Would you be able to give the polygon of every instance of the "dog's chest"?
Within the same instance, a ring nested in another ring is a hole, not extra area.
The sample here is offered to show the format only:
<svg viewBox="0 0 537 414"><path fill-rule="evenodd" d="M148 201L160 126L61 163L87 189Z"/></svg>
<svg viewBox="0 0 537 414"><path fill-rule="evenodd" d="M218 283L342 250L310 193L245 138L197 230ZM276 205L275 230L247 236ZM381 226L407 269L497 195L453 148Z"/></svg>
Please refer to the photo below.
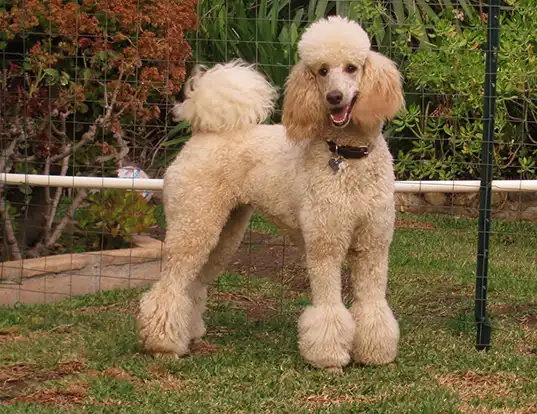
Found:
<svg viewBox="0 0 537 414"><path fill-rule="evenodd" d="M352 203L357 200L362 200L371 196L372 183L367 180L367 174L359 169L355 168L351 165L348 165L346 160L342 160L336 172L329 164L309 175L307 192L315 199L319 201L324 200L335 205Z"/></svg>

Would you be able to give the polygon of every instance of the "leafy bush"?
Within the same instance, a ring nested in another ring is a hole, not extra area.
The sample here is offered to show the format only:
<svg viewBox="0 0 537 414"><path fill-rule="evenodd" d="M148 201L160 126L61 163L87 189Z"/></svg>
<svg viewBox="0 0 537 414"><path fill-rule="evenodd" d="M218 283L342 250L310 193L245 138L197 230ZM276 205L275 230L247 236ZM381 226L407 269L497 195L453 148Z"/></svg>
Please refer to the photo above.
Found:
<svg viewBox="0 0 537 414"><path fill-rule="evenodd" d="M473 179L479 176L478 166L482 136L487 9L482 3L469 0L446 0L434 4L423 0L384 1L376 0L358 0L354 2L269 0L235 2L200 0L200 30L192 41L195 60L217 63L237 56L258 63L276 85L282 87L290 66L296 62L296 42L308 23L328 14L337 13L361 22L372 38L374 48L396 60L405 76L407 108L386 130L395 158L396 173L399 179ZM537 35L532 25L537 17L537 9L531 0L508 0L501 14L501 54L499 63L496 125L495 178L532 178L536 176L537 109L534 94L537 84L535 53Z"/></svg>
<svg viewBox="0 0 537 414"><path fill-rule="evenodd" d="M4 123L2 132L10 131L8 127L24 129L12 121L22 117L27 117L25 148L31 157L30 161L56 159L65 152L73 155L78 169L86 173L89 165L117 162L147 142L143 137L151 132L152 122L162 120L161 111L179 90L186 76L185 61L191 54L191 49L184 37L184 31L196 28L195 0L173 0L157 2L146 0L71 1L55 0L9 0L6 6L0 9L0 51L14 58L3 61L3 82L0 89L0 115ZM74 138L75 142L70 144L79 151L66 150L66 141ZM15 51L25 55L22 61L17 61ZM82 146L99 138L98 145ZM28 158L16 159L20 165ZM139 154L134 153L132 158L139 158Z"/></svg>
<svg viewBox="0 0 537 414"><path fill-rule="evenodd" d="M291 0L245 0L234 2L223 0L200 0L198 10L200 25L199 30L191 40L194 60L209 63L225 61L238 57L250 62L258 62L275 85L282 86L289 71L289 66L295 63L297 59L296 44L307 23L325 15L333 7L325 0L310 0L297 3Z"/></svg>
<svg viewBox="0 0 537 414"><path fill-rule="evenodd" d="M91 194L87 197L86 204L77 212L76 217L78 226L87 232L97 235L103 235L109 246L113 244L110 239L120 239L129 242L133 234L145 232L152 226L156 224L155 208L153 204L147 202L140 193L132 191L106 190L96 192Z"/></svg>
<svg viewBox="0 0 537 414"><path fill-rule="evenodd" d="M402 62L406 79L409 105L407 111L394 122L395 131L399 134L412 137L413 141L400 141L392 146L398 153L396 168L399 178L424 179L470 179L479 177L480 150L483 131L483 101L485 70L486 26L486 15L467 15L460 9L451 14L442 13L434 20L425 15L430 41L422 41L423 46L414 51L408 49L402 38L395 42L396 48L403 57ZM537 69L534 48L537 42L537 35L532 27L537 15L537 8L530 7L527 0L514 1L515 10L505 9L501 15L501 39L498 77L497 81L496 138L494 174L495 178L534 178L536 173L535 158L537 154L535 149L537 102L534 95L537 85Z"/></svg>

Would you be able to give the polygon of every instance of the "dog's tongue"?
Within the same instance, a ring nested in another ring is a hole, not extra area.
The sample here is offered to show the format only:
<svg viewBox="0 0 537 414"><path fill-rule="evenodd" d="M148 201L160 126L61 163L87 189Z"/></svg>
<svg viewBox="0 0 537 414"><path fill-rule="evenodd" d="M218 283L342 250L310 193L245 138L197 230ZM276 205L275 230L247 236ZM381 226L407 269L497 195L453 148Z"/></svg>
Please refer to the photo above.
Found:
<svg viewBox="0 0 537 414"><path fill-rule="evenodd" d="M338 109L331 112L331 117L334 122L339 123L343 122L345 121L349 105L345 105L344 107Z"/></svg>

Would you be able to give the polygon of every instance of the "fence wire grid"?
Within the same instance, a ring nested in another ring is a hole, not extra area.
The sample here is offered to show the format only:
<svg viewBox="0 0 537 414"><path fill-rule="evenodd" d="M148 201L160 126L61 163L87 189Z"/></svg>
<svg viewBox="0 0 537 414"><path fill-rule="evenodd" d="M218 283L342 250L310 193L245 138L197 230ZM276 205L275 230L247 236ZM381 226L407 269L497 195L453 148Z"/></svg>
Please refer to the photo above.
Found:
<svg viewBox="0 0 537 414"><path fill-rule="evenodd" d="M181 86L195 64L211 65L239 57L258 65L274 85L282 87L291 66L297 62L297 41L307 25L323 16L338 14L359 21L371 37L373 48L395 60L404 77L407 108L385 128L398 180L482 180L481 193L397 194L397 229L391 250L389 297L399 318L440 324L449 335L473 335L478 314L478 347L489 347L488 326L494 325L500 347L505 327L517 326L516 353L535 354L537 318L536 297L537 192L490 192L490 179L525 180L536 178L537 132L536 70L535 59L537 8L528 0L512 0L499 3L470 0L417 1L365 0L349 1L291 0L173 0L157 3L146 0L65 1L55 0L0 0L0 131L1 147L0 172L67 176L142 177L159 178L190 136L189 124L172 122L170 111L176 99L181 99ZM0 304L7 305L47 303L104 290L145 286L158 279L166 227L160 192L2 185L0 208L3 228ZM306 274L296 248L264 217L255 215L243 242L227 271L217 280L212 297L239 309L248 320L261 321L286 314L296 314L308 302ZM347 267L343 266L344 296L350 301ZM271 121L281 120L279 111Z"/></svg>

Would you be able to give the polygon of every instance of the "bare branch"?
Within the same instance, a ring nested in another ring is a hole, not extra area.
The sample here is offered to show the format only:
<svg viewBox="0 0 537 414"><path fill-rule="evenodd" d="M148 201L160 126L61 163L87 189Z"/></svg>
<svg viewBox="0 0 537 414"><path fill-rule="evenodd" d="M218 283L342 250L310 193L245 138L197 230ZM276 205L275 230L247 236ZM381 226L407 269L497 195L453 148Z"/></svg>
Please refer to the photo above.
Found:
<svg viewBox="0 0 537 414"><path fill-rule="evenodd" d="M45 186L44 190L45 194L45 200L46 204L50 207L52 200L51 202L50 188L49 186ZM50 176L50 170L51 162L50 157L47 157L45 161L44 171L44 175L48 176L49 174Z"/></svg>
<svg viewBox="0 0 537 414"><path fill-rule="evenodd" d="M100 163L104 163L108 161L110 161L116 158L116 154L114 153L115 154L111 154L97 157L96 160L96 162Z"/></svg>
<svg viewBox="0 0 537 414"><path fill-rule="evenodd" d="M116 137L117 142L120 149L116 154L117 164L119 168L123 167L124 165L125 158L128 154L129 152L129 148L125 140L118 134Z"/></svg>
<svg viewBox="0 0 537 414"><path fill-rule="evenodd" d="M63 230L69 222L74 216L75 211L84 200L87 195L87 189L80 189L77 193L66 215L65 215L57 226L50 238L45 244L45 248L51 248L61 235Z"/></svg>
<svg viewBox="0 0 537 414"><path fill-rule="evenodd" d="M47 221L45 231L45 239L46 241L49 237L53 222L56 215L57 210L63 189L62 187L57 187L54 198L48 210L47 215ZM69 156L68 156L62 160L62 166L60 176L65 176L67 173L69 162Z"/></svg>
<svg viewBox="0 0 537 414"><path fill-rule="evenodd" d="M19 156L21 155L15 154L12 157L13 161L17 162L18 163L24 163L34 161L38 158L35 155L24 157Z"/></svg>
<svg viewBox="0 0 537 414"><path fill-rule="evenodd" d="M21 260L22 257L15 234L14 230L11 223L5 200L0 193L0 216L3 221L4 232L9 251L13 260Z"/></svg>
<svg viewBox="0 0 537 414"><path fill-rule="evenodd" d="M71 204L70 208L66 214L58 224L51 235L48 239L44 241L40 241L32 250L28 252L28 257L39 257L43 251L51 248L56 242L60 237L64 229L67 225L72 219L74 215L75 211L84 200L87 195L87 189L80 189L77 193Z"/></svg>
<svg viewBox="0 0 537 414"><path fill-rule="evenodd" d="M89 142L93 141L97 133L97 127L101 127L103 124L103 119L104 118L100 117L92 124L87 132L83 134L82 139L73 145L69 144L64 147L60 153L50 158L50 162L53 163L57 162L69 156L74 152L75 152L82 146Z"/></svg>
<svg viewBox="0 0 537 414"><path fill-rule="evenodd" d="M13 138L10 143L6 149L2 151L0 158L0 172L4 172L8 164L8 160L12 157L16 148L19 143L24 137L23 129L19 126L20 119L19 122L15 121L15 125L11 129L9 135Z"/></svg>

